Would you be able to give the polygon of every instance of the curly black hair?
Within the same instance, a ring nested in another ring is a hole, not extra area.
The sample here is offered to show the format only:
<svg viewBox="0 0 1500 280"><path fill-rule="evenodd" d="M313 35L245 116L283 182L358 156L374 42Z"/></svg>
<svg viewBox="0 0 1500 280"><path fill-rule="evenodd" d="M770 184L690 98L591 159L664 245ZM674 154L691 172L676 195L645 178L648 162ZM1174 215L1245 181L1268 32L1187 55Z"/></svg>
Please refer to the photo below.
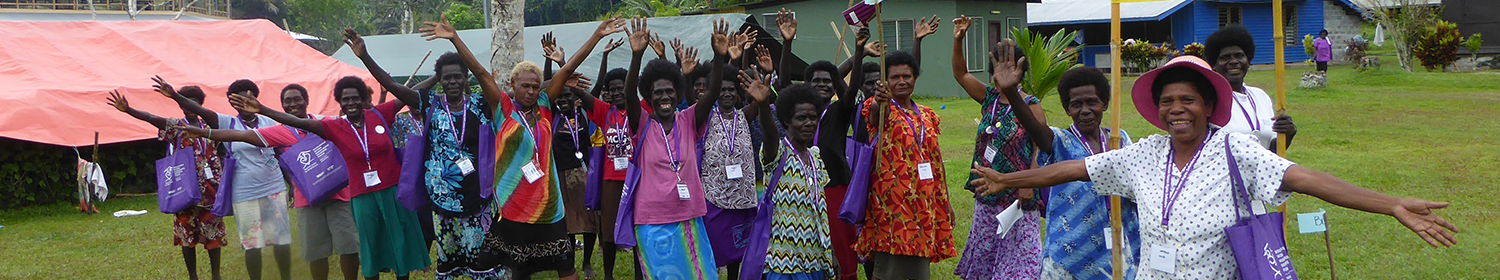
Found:
<svg viewBox="0 0 1500 280"><path fill-rule="evenodd" d="M1096 94L1100 100L1107 106L1110 101L1110 83L1108 79L1101 70L1088 66L1083 66L1069 70L1061 75L1057 88L1059 99L1065 109L1071 100L1070 91L1074 88L1086 86L1093 86Z"/></svg>
<svg viewBox="0 0 1500 280"><path fill-rule="evenodd" d="M700 78L705 78L709 75L711 70L710 67L695 67L693 72L684 73L685 77L687 81L695 81ZM709 66L709 64L699 64L702 66Z"/></svg>
<svg viewBox="0 0 1500 280"><path fill-rule="evenodd" d="M225 94L231 94L246 91L250 91L252 97L258 97L259 90L257 85L253 81L246 79L240 79L232 82L229 86L228 90Z"/></svg>
<svg viewBox="0 0 1500 280"><path fill-rule="evenodd" d="M337 81L334 87L333 94L334 92L336 98L341 93L343 89L350 88L356 89L364 99L369 100L372 93L372 91L365 82L365 81L358 77L354 76L345 76Z"/></svg>
<svg viewBox="0 0 1500 280"><path fill-rule="evenodd" d="M196 101L201 104L205 100L206 96L204 92L200 87L195 85L185 86L180 87L177 91L180 95Z"/></svg>
<svg viewBox="0 0 1500 280"><path fill-rule="evenodd" d="M638 88L640 94L648 96L652 91L652 84L656 81L664 79L671 81L678 93L688 89L685 83L686 79L682 73L680 67L670 61L663 59L654 59L647 63L642 69L639 77Z"/></svg>
<svg viewBox="0 0 1500 280"><path fill-rule="evenodd" d="M817 93L817 90L805 83L795 83L779 91L779 98L776 99L775 104L777 110L774 110L779 123L786 129L794 115L796 105L805 104L810 104L814 106L816 111L822 112L827 102L821 100Z"/></svg>
<svg viewBox="0 0 1500 280"><path fill-rule="evenodd" d="M1252 36L1244 26L1240 25L1228 25L1213 33L1206 39L1202 55L1204 60L1210 65L1215 65L1218 58L1223 48L1234 46L1238 46L1245 52L1247 60L1253 60L1255 52L1255 44Z"/></svg>
<svg viewBox="0 0 1500 280"><path fill-rule="evenodd" d="M1209 78L1204 76L1201 72L1187 67L1176 67L1164 70L1158 74L1152 84L1151 90L1153 102L1159 104L1164 87L1171 84L1182 82L1186 82L1192 85L1207 105L1207 108L1213 109L1218 102L1218 95L1215 88Z"/></svg>
<svg viewBox="0 0 1500 280"><path fill-rule="evenodd" d="M458 65L463 72L467 75L468 69L465 67L463 58L458 54L454 52L448 52L443 54L435 61L433 71L435 76L441 76L441 72L444 67L450 65Z"/></svg>
<svg viewBox="0 0 1500 280"><path fill-rule="evenodd" d="M901 65L908 65L912 70L914 78L920 76L920 65L917 64L914 56L908 52L900 51L895 51L886 54L885 59L886 64L884 73L889 73L889 69L894 66Z"/></svg>
<svg viewBox="0 0 1500 280"><path fill-rule="evenodd" d="M820 71L829 73L829 76L838 81L838 67L832 63L826 60L821 60L812 63L807 66L803 72L804 80L810 81L814 72Z"/></svg>
<svg viewBox="0 0 1500 280"><path fill-rule="evenodd" d="M881 68L878 62L864 62L861 66L863 72L867 74L872 73L881 73Z"/></svg>
<svg viewBox="0 0 1500 280"><path fill-rule="evenodd" d="M304 98L308 97L307 93L307 89L303 86L299 84L294 83L288 85L284 87L281 91L282 96L284 97L288 91L292 90L296 90L302 94Z"/></svg>

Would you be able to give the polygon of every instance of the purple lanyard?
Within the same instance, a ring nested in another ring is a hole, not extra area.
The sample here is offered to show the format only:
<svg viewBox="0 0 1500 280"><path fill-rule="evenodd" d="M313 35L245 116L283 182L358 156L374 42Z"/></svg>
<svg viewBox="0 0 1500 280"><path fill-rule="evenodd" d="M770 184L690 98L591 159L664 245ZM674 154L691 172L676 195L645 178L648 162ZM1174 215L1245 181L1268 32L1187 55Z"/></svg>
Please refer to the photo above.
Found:
<svg viewBox="0 0 1500 280"><path fill-rule="evenodd" d="M786 137L783 137L782 140L785 144L787 149L791 150L792 155L798 163L798 166L802 171L808 182L810 184L817 181L816 174L812 169L811 156L810 152L806 155L806 159L804 159L804 155L796 150L796 146ZM781 173L785 174L785 170L776 170Z"/></svg>
<svg viewBox="0 0 1500 280"><path fill-rule="evenodd" d="M676 138L679 132L677 128L672 131L670 140L673 145L666 145L665 142L668 141L668 135L663 124L653 119L651 122L657 124L661 131L666 152L671 161L670 164L672 169L678 176L680 181L680 171L682 166L680 158L681 155L675 151L680 149L680 139Z"/></svg>
<svg viewBox="0 0 1500 280"><path fill-rule="evenodd" d="M355 134L357 140L361 146L367 165L367 170L373 169L370 158L368 136L367 132L360 128L356 128L352 123L353 122L346 119L346 123L348 123L351 129ZM368 127L367 123L362 128Z"/></svg>
<svg viewBox="0 0 1500 280"><path fill-rule="evenodd" d="M1175 147L1170 148L1166 158L1166 165L1164 171L1164 183L1165 189L1163 201L1163 217L1160 224L1165 228L1170 220L1172 209L1190 177L1191 172L1194 170L1194 166L1206 143L1215 135L1211 132L1200 145L1190 161L1181 177L1181 181L1174 185L1171 180L1173 171L1173 156L1175 153Z"/></svg>
<svg viewBox="0 0 1500 280"><path fill-rule="evenodd" d="M819 121L819 125L815 129L815 134L814 139L813 146L818 146L821 134L821 126L829 109L830 106L825 106L825 108L820 114Z"/></svg>
<svg viewBox="0 0 1500 280"><path fill-rule="evenodd" d="M919 115L915 125L912 121L912 117L907 113L906 109L902 108L898 105L895 105L901 113L904 119L907 123L913 134L916 138L917 149L923 148L923 144L925 137L925 122ZM920 114L914 103L912 110L912 114ZM919 130L916 124L920 124L921 129Z"/></svg>
<svg viewBox="0 0 1500 280"><path fill-rule="evenodd" d="M728 153L732 156L736 154L736 150L734 148L735 141L734 140L735 133L738 131L734 121L738 119L734 117L740 114L739 110L732 111L732 116L727 120L723 118L719 108L715 105L713 112L714 117L718 118L721 127L721 131L724 131Z"/></svg>
<svg viewBox="0 0 1500 280"><path fill-rule="evenodd" d="M1252 131L1261 131L1261 122L1258 118L1254 118L1236 98L1236 103L1241 108L1239 108L1243 115L1246 119L1247 125L1251 126ZM1251 108L1250 111L1254 111L1258 112L1257 107L1254 96L1252 96L1245 94L1249 102Z"/></svg>
<svg viewBox="0 0 1500 280"><path fill-rule="evenodd" d="M1083 145L1086 151L1091 155L1097 154L1103 151L1106 147L1107 143L1106 142L1107 136L1108 134L1104 128L1100 127L1100 144L1101 150L1100 152L1096 152L1088 145L1088 141L1083 136L1077 129L1076 124L1071 126L1070 125L1070 129L1079 142Z"/></svg>
<svg viewBox="0 0 1500 280"><path fill-rule="evenodd" d="M458 118L462 118L462 127L454 127L453 123L458 121L452 120L452 112L447 101L438 101L443 105L443 109L445 113L449 114L450 118L448 126L452 132L454 139L460 144L464 142L464 135L466 137L467 121L468 102L466 98L463 102L464 106L458 114Z"/></svg>
<svg viewBox="0 0 1500 280"><path fill-rule="evenodd" d="M539 154L541 145L540 141L540 137L537 131L534 131L535 128L526 120L526 113L516 109L517 118L519 122L523 129L526 133L531 135L533 139L534 150ZM533 108L533 110L537 110L537 108ZM540 119L540 116L537 117Z"/></svg>
<svg viewBox="0 0 1500 280"><path fill-rule="evenodd" d="M575 109L574 114L570 119L568 115L560 115L564 117L564 125L572 137L573 141L573 145L576 150L580 145L578 135L581 130L580 128L581 124L578 123L578 113Z"/></svg>

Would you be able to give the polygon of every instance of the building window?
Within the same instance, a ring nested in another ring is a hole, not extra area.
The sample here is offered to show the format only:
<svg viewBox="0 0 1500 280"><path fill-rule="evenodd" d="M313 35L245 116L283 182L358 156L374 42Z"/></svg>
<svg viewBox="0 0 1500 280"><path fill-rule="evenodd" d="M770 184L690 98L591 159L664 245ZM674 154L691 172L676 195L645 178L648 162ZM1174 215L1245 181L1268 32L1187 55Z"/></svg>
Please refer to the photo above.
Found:
<svg viewBox="0 0 1500 280"><path fill-rule="evenodd" d="M976 72L985 71L988 66L989 37L988 24L982 17L971 17L971 24L967 34L964 40L965 55L969 72Z"/></svg>
<svg viewBox="0 0 1500 280"><path fill-rule="evenodd" d="M1224 7L1218 7L1218 13L1219 27L1221 28L1225 26L1242 23L1242 8L1238 6L1226 6Z"/></svg>
<svg viewBox="0 0 1500 280"><path fill-rule="evenodd" d="M1294 5L1283 4L1283 33L1285 46L1300 46L1301 38L1298 33L1298 20L1297 7Z"/></svg>
<svg viewBox="0 0 1500 280"><path fill-rule="evenodd" d="M886 20L882 22L881 38L883 42L886 42L888 50L894 51L895 50L910 52L914 45L913 19L899 19L895 20Z"/></svg>
<svg viewBox="0 0 1500 280"><path fill-rule="evenodd" d="M778 14L776 13L763 13L761 25L768 35L775 39L779 40L782 38L780 33L780 29L776 21ZM794 12L790 15L795 19L797 14Z"/></svg>

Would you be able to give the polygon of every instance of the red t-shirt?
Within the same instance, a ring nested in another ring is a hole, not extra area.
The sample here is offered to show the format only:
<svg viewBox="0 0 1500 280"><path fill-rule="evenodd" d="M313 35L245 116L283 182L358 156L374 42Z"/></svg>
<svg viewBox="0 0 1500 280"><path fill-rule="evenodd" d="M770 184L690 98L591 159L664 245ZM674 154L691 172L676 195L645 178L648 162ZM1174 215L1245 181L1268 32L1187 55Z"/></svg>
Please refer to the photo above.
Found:
<svg viewBox="0 0 1500 280"><path fill-rule="evenodd" d="M349 173L349 189L354 196L380 191L398 184L401 169L390 135L394 130L391 125L395 123L398 106L392 101L377 105L373 109L364 111L365 125L358 134L347 118L326 118L319 121L323 127L327 140L333 142L345 160ZM366 186L365 174L370 171L375 171L380 183Z"/></svg>
<svg viewBox="0 0 1500 280"><path fill-rule="evenodd" d="M603 180L616 181L624 181L626 176L626 168L615 164L616 158L623 158L625 162L629 162L634 148L632 138L625 111L599 99L595 99L593 109L589 114L589 119L601 128L605 141L605 155L603 169ZM640 108L646 113L641 117L646 117L653 112L651 108L643 100Z"/></svg>

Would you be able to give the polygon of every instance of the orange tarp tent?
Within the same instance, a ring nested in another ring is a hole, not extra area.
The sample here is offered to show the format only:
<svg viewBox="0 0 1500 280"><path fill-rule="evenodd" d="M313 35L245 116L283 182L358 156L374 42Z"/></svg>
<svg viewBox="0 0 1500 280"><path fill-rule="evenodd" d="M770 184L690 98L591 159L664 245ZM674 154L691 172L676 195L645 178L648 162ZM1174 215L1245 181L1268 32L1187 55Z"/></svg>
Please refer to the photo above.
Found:
<svg viewBox="0 0 1500 280"><path fill-rule="evenodd" d="M118 90L127 97L133 108L165 117L182 117L182 111L173 101L152 90L151 76L160 75L175 87L194 85L202 87L207 95L205 106L222 114L236 114L226 99L227 86L236 79L250 79L259 86L261 104L280 110L280 90L288 84L299 83L309 89L308 113L337 116L339 107L332 95L332 87L340 77L361 76L376 92L380 89L368 71L339 62L299 42L270 22L263 20L233 20L228 21L18 22L0 20L0 73L0 137L71 147L93 144L93 132L97 131L103 144L156 138L156 128L118 111L105 103L110 91Z"/></svg>

